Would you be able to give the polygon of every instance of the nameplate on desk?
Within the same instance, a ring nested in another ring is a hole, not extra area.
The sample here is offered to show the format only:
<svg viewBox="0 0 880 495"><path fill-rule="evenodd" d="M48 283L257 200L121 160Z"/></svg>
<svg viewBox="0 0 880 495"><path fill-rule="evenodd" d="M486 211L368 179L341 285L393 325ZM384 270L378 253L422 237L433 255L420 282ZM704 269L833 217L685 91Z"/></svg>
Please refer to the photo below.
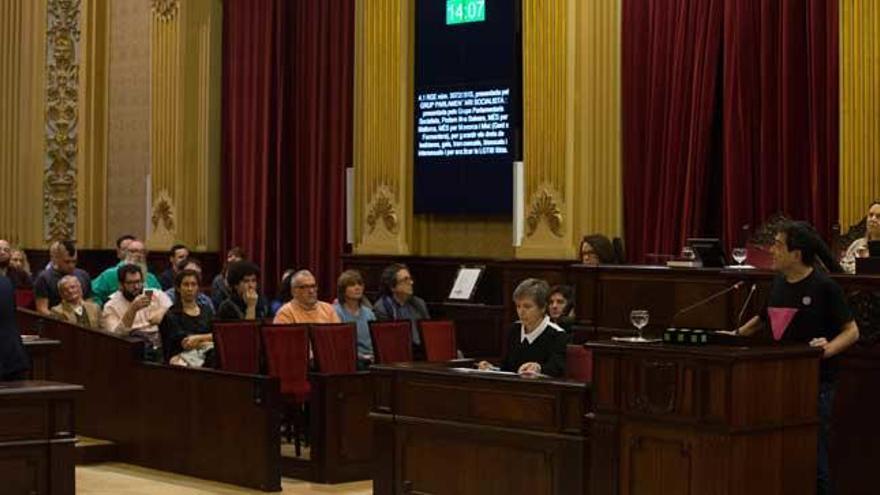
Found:
<svg viewBox="0 0 880 495"><path fill-rule="evenodd" d="M22 342L31 342L36 341L40 339L40 335L28 334L22 334L21 337Z"/></svg>
<svg viewBox="0 0 880 495"><path fill-rule="evenodd" d="M679 268L703 268L703 263L698 260L670 260L666 262L666 267Z"/></svg>
<svg viewBox="0 0 880 495"><path fill-rule="evenodd" d="M455 368L451 368L451 370L460 372L482 374L494 375L517 376L517 373L513 372L496 370L485 370L470 368L457 367Z"/></svg>

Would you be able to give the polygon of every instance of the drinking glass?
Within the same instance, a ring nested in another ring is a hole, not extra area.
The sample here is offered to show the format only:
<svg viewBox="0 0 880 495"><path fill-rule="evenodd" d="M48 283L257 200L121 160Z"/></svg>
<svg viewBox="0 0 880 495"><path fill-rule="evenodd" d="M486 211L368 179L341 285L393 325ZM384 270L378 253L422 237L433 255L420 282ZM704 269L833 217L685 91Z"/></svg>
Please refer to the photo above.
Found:
<svg viewBox="0 0 880 495"><path fill-rule="evenodd" d="M638 336L634 341L642 342L646 342L648 340L643 337L642 332L643 328L648 324L649 320L649 312L646 310L640 309L636 309L631 311L630 316L630 320L634 327L636 328Z"/></svg>
<svg viewBox="0 0 880 495"><path fill-rule="evenodd" d="M681 259L688 261L692 261L696 260L696 254L694 250L689 246L684 246L681 250Z"/></svg>
<svg viewBox="0 0 880 495"><path fill-rule="evenodd" d="M747 259L747 252L746 248L739 247L732 250L732 256L738 265L742 266L743 262Z"/></svg>

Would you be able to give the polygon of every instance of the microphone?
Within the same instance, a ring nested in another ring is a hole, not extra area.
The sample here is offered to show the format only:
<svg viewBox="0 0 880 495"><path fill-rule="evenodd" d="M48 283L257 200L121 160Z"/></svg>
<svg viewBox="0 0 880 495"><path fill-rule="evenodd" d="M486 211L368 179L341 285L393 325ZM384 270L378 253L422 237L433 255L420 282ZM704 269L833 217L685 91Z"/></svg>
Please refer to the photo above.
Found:
<svg viewBox="0 0 880 495"><path fill-rule="evenodd" d="M741 324L742 318L748 306L750 301L757 289L757 284L753 283L750 289L746 299L743 304L737 316L736 324L733 330L735 332L737 332Z"/></svg>
<svg viewBox="0 0 880 495"><path fill-rule="evenodd" d="M745 284L742 280L732 285L701 300L678 311L671 317L671 324L674 326L677 317L720 297L728 293L739 289Z"/></svg>

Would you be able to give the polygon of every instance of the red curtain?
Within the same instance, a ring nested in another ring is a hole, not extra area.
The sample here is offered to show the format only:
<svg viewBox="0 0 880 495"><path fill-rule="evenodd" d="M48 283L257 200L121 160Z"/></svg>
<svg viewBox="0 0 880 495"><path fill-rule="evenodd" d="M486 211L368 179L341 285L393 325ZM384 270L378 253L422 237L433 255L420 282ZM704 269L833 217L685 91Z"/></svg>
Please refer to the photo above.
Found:
<svg viewBox="0 0 880 495"><path fill-rule="evenodd" d="M721 58L722 0L626 0L623 12L623 54L622 65L624 210L627 251L632 261L645 262L649 253L677 253L685 237L698 233L705 220L712 136L712 124L718 96L718 64Z"/></svg>
<svg viewBox="0 0 880 495"><path fill-rule="evenodd" d="M333 293L344 246L344 167L351 162L353 42L354 0L298 1L272 0L224 0L223 135L223 247L240 246L263 268L263 283L269 293L274 292L284 268L308 268L315 273L323 298Z"/></svg>
<svg viewBox="0 0 880 495"><path fill-rule="evenodd" d="M354 0L299 0L294 3L294 37L295 55L292 66L293 136L293 205L287 216L292 220L294 266L309 268L315 273L322 296L327 299L336 294L336 281L341 269L341 256L345 243L345 166L352 164L353 127L354 29Z"/></svg>
<svg viewBox="0 0 880 495"><path fill-rule="evenodd" d="M624 217L627 246L632 261L645 261L648 253L675 254L686 236L722 234L728 248L744 243L743 225L756 227L776 211L812 222L827 239L838 212L838 24L837 0L625 0L623 14L623 111Z"/></svg>
<svg viewBox="0 0 880 495"><path fill-rule="evenodd" d="M724 233L728 246L744 243L742 225L758 226L774 212L784 212L794 218L810 221L827 240L838 213L838 29L837 2L833 0L728 0L725 7L724 48L724 175L723 212Z"/></svg>

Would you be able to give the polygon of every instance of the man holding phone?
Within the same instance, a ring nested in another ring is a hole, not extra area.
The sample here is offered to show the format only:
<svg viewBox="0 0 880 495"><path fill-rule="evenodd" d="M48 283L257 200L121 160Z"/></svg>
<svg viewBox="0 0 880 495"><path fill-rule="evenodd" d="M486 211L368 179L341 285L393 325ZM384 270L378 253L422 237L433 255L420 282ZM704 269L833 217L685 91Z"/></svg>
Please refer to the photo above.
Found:
<svg viewBox="0 0 880 495"><path fill-rule="evenodd" d="M150 360L161 361L159 326L165 314L172 304L171 300L162 292L143 288L143 273L138 265L126 264L119 267L118 272L119 290L113 293L105 305L103 312L104 330L120 335L134 337L145 341L145 359Z"/></svg>

